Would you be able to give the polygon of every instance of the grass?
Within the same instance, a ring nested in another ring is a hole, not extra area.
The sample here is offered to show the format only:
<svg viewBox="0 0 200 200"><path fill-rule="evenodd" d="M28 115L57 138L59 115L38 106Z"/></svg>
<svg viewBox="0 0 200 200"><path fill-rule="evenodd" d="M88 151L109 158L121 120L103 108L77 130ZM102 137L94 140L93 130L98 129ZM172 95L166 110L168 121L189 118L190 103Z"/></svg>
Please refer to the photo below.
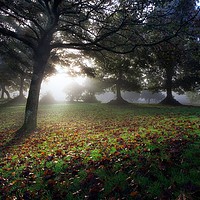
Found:
<svg viewBox="0 0 200 200"><path fill-rule="evenodd" d="M14 131L19 128L23 121L24 107L20 106L0 107L0 144L2 148L0 160L0 199L114 199L178 199L182 198L191 199L198 199L200 195L200 107L167 107L156 105L132 105L119 107L110 105L92 104L72 104L65 105L40 106L38 116L38 129L21 143L13 146L3 148L7 142L12 138Z"/></svg>

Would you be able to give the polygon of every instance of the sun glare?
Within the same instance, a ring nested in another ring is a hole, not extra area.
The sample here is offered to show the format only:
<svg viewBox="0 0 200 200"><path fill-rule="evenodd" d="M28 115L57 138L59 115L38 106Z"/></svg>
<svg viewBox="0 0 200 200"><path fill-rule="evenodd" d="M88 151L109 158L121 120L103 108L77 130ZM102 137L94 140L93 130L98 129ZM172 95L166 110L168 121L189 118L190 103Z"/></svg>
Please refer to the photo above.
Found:
<svg viewBox="0 0 200 200"><path fill-rule="evenodd" d="M85 77L77 76L79 77L71 77L64 73L60 73L61 71L59 70L57 74L54 75L49 77L43 82L41 90L41 97L49 92L50 92L52 96L53 96L56 101L65 101L66 99L66 95L64 92L64 88L68 85L74 80L81 85L84 83L85 79Z"/></svg>

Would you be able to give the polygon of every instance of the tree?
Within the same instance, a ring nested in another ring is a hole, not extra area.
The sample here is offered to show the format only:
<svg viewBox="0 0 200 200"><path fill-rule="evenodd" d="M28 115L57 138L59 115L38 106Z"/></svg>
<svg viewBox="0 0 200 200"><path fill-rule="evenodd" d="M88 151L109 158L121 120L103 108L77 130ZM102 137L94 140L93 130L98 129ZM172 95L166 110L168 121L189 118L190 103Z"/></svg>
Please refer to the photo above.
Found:
<svg viewBox="0 0 200 200"><path fill-rule="evenodd" d="M151 48L150 51L151 52L148 56L149 64L147 71L148 88L152 90L165 90L167 95L165 99L160 103L165 104L181 105L180 103L173 98L172 91L176 91L182 93L186 90L188 90L195 86L199 81L198 75L199 71L199 67L195 64L192 68L190 64L196 61L191 57L194 57L191 52L195 52L189 47L191 42L191 41L198 37L199 34L196 30L196 22L199 18L199 10L196 9L196 1L180 1L180 6L176 8L177 10L177 14L173 26L170 24L171 29L174 29L175 26L178 26L177 23L184 13L184 17L185 18L181 19L188 23L180 32L179 37L171 39L170 41L166 41ZM167 23L170 18L164 19L163 23ZM191 16L196 12L196 16L192 19ZM157 37L157 34L151 36L153 37ZM190 18L192 20L187 20Z"/></svg>
<svg viewBox="0 0 200 200"><path fill-rule="evenodd" d="M40 104L55 104L56 102L56 101L52 95L50 94L52 93L48 93L44 95L40 100Z"/></svg>
<svg viewBox="0 0 200 200"><path fill-rule="evenodd" d="M191 91L186 93L187 96L192 104L199 104L200 102L200 93L197 89L197 91L193 92L195 91L191 92Z"/></svg>
<svg viewBox="0 0 200 200"><path fill-rule="evenodd" d="M91 78L91 77L86 79L83 85L84 88L83 97L82 97L84 102L91 103L95 103L99 101L97 100L95 95L99 93L102 93L104 90L105 86L104 82L95 78Z"/></svg>
<svg viewBox="0 0 200 200"><path fill-rule="evenodd" d="M102 85L100 81L96 79L92 78L86 78L83 84L79 84L76 80L71 81L71 83L66 86L64 90L65 94L66 92L66 97L67 101L72 102L84 102L91 103L98 102L95 96L96 93L103 91Z"/></svg>
<svg viewBox="0 0 200 200"><path fill-rule="evenodd" d="M155 93L151 91L145 90L144 89L141 93L140 97L141 99L145 99L145 100L148 104L152 102L150 101L158 102L162 100L162 98L163 100L165 96L160 92Z"/></svg>
<svg viewBox="0 0 200 200"><path fill-rule="evenodd" d="M154 45L163 41L168 40L177 35L185 23L180 21L179 26L175 27L173 31L167 31L164 24L157 20L156 15L160 18L166 17L167 12L171 17L176 10L170 8L180 6L171 3L171 0L162 1L162 4L165 8L165 14L161 15L157 13L153 15L154 23L148 24L148 17L152 11L159 5L160 1L156 0L146 1L138 1L104 0L96 1L90 0L86 1L76 0L24 0L20 1L16 0L2 0L0 3L0 34L7 37L11 37L21 42L29 47L33 54L33 70L25 112L25 117L23 125L18 132L24 133L35 129L37 124L37 114L40 88L51 53L58 48L70 48L74 49L99 51L103 49L117 53L126 53L134 51L135 47L142 46ZM148 41L149 30L155 29L157 33L162 32L169 33ZM136 31L133 38L132 26L136 29L141 30L141 34ZM174 11L169 13L169 10Z"/></svg>
<svg viewBox="0 0 200 200"><path fill-rule="evenodd" d="M183 50L179 47L182 45L175 45L175 41L174 43L168 43L166 44L164 43L158 46L161 48L157 48L154 52L155 53L157 66L160 68L158 76L159 75L162 79L162 84L160 85L160 89L162 90L166 90L166 98L160 103L167 104L179 105L179 102L178 102L173 98L172 91L178 88L175 83L176 81L179 77L179 75L182 76L183 54Z"/></svg>
<svg viewBox="0 0 200 200"><path fill-rule="evenodd" d="M0 87L1 95L1 99L4 99L4 94L6 94L8 99L10 99L10 95L7 89L6 90L6 86L10 86L11 84L10 79L8 77L12 75L12 71L4 65L3 60L0 64Z"/></svg>
<svg viewBox="0 0 200 200"><path fill-rule="evenodd" d="M138 92L134 92L126 91L122 93L123 98L128 101L134 103L138 102L138 101L140 97L140 93Z"/></svg>
<svg viewBox="0 0 200 200"><path fill-rule="evenodd" d="M77 102L82 101L82 95L84 91L84 87L78 83L74 80L69 83L71 84L69 84L65 87L64 92L66 93L66 97L67 101L72 102Z"/></svg>
<svg viewBox="0 0 200 200"><path fill-rule="evenodd" d="M0 85L0 91L2 92L1 97L1 99L4 99L4 92L6 94L8 99L10 99L10 94L9 93L6 89L4 82L1 82Z"/></svg>
<svg viewBox="0 0 200 200"><path fill-rule="evenodd" d="M140 90L141 86L141 80L140 82L141 76L141 71L139 67L136 64L134 59L132 59L126 55L122 55L114 54L110 53L109 55L107 52L107 55L97 55L96 58L97 64L99 65L100 77L105 82L107 83L107 88L111 88L112 90L116 92L116 100L112 101L114 103L120 104L127 103L122 97L121 90L127 91L136 91Z"/></svg>
<svg viewBox="0 0 200 200"><path fill-rule="evenodd" d="M176 85L180 87L180 88L183 92L192 91L196 92L200 86L200 50L199 33L194 35L193 35L187 43L185 43L185 48L183 60L184 60L183 67L182 65L184 75L181 77L176 81Z"/></svg>
<svg viewBox="0 0 200 200"><path fill-rule="evenodd" d="M151 54L152 59L146 71L147 84L147 88L153 91L166 91L166 98L160 103L163 104L180 105L180 103L173 98L172 91L182 94L186 91L190 90L198 85L200 81L199 76L200 71L199 66L199 61L196 59L194 59L195 52L188 46L188 41L186 40L177 41L172 40L171 43L164 43L159 45L159 47L155 48Z"/></svg>
<svg viewBox="0 0 200 200"><path fill-rule="evenodd" d="M31 55L29 52L29 50L25 45L17 43L11 39L7 39L7 41L2 41L1 43L1 47L0 51L2 59L2 65L4 66L4 70L1 71L2 78L1 79L6 85L10 86L10 89L15 90L13 91L19 90L19 98L24 98L24 94L23 93L24 89L28 87L29 86L32 69L31 64Z"/></svg>

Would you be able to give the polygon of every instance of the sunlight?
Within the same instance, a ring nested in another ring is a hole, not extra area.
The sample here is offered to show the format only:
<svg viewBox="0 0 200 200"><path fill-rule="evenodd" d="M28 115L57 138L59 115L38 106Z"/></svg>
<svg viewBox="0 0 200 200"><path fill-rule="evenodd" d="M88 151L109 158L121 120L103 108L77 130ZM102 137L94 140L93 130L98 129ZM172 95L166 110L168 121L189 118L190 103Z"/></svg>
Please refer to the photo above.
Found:
<svg viewBox="0 0 200 200"><path fill-rule="evenodd" d="M60 69L59 69L57 74L54 75L47 78L43 83L41 89L41 94L42 96L49 92L51 93L56 101L65 101L66 97L66 95L63 90L68 85L74 80L81 85L84 83L85 79L85 77L80 76L76 77L72 77L64 73L61 72L64 72Z"/></svg>
<svg viewBox="0 0 200 200"><path fill-rule="evenodd" d="M59 74L59 73L55 75L48 78L43 82L41 91L42 95L44 95L48 92L50 92L53 96L56 101L64 101L66 96L63 90L67 84L69 84L72 80L72 78L67 76L66 74Z"/></svg>

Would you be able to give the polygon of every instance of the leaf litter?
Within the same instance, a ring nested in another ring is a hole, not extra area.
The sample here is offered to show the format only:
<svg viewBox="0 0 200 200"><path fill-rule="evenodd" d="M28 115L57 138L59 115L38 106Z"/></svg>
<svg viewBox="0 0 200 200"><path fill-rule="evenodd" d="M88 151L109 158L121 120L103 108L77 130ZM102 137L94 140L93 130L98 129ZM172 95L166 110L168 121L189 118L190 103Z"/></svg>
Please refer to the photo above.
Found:
<svg viewBox="0 0 200 200"><path fill-rule="evenodd" d="M116 107L98 106L79 106L72 105L70 109L61 106L50 112L47 108L42 108L44 112L39 115L39 129L32 134L20 144L2 149L0 167L0 182L1 186L0 191L1 199L97 199L194 199L198 197L200 193L200 162L199 160L200 150L199 146L200 142L200 122L196 112L200 112L197 108L193 113L190 109L183 108L182 112L169 112L163 111L163 113L157 111L149 114L145 112L145 108L129 108L120 109ZM9 128L0 132L1 146L11 139L15 129Z"/></svg>

